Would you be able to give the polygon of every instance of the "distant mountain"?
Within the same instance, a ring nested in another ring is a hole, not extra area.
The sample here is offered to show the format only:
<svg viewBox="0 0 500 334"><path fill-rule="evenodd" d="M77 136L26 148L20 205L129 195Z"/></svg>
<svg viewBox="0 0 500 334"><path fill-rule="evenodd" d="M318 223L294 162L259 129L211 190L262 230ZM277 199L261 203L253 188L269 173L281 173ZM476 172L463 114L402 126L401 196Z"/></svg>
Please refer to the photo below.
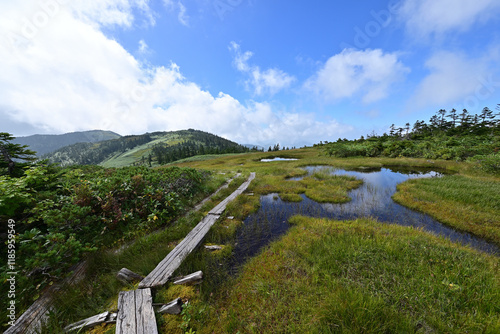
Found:
<svg viewBox="0 0 500 334"><path fill-rule="evenodd" d="M93 143L112 139L121 138L119 134L109 131L93 130L92 131L76 132L57 135L35 135L15 138L12 142L16 144L28 145L30 149L36 152L38 157L55 151L63 147L79 143Z"/></svg>
<svg viewBox="0 0 500 334"><path fill-rule="evenodd" d="M198 130L189 129L180 131L147 133L142 135L127 136L105 141L90 143L79 143L61 148L54 152L43 156L52 162L65 166L78 164L83 165L101 165L107 167L119 167L135 165L161 165L178 160L197 155L249 152L248 148L218 136Z"/></svg>

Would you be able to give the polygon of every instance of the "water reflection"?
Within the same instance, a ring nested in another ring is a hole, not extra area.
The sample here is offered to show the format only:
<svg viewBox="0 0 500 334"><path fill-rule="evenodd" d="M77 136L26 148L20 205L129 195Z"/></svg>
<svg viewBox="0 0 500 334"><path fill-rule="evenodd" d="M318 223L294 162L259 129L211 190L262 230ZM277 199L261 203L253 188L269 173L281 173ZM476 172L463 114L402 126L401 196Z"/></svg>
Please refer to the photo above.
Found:
<svg viewBox="0 0 500 334"><path fill-rule="evenodd" d="M295 161L299 159L291 158L286 158L276 157L274 158L262 159L259 161L264 162L282 161Z"/></svg>
<svg viewBox="0 0 500 334"><path fill-rule="evenodd" d="M492 254L500 254L499 248L467 233L459 232L438 222L429 216L409 209L394 202L391 197L396 191L397 184L413 178L440 177L441 173L426 169L381 168L376 170L370 169L352 171L340 170L322 166L304 168L311 174L317 171L326 169L331 173L338 175L350 175L363 180L364 184L360 187L349 192L352 201L342 204L321 204L311 200L302 194L303 201L298 203L290 203L282 201L277 194L272 194L261 197L261 207L257 213L251 215L244 221L244 225L237 236L237 244L234 250L237 263L243 263L245 259L254 255L264 246L286 232L289 227L288 219L295 214L300 214L315 217L322 217L340 220L350 220L362 217L372 217L382 222L398 224L422 229L448 238L452 240ZM297 180L301 178L293 178Z"/></svg>

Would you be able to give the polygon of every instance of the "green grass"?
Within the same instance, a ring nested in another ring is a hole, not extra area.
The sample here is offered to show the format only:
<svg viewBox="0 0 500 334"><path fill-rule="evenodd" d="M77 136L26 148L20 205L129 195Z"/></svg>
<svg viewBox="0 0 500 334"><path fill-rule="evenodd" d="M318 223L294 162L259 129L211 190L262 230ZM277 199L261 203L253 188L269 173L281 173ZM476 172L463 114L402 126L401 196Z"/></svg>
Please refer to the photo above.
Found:
<svg viewBox="0 0 500 334"><path fill-rule="evenodd" d="M396 202L416 210L422 211L431 215L441 222L460 230L466 231L500 245L500 179L491 177L474 177L459 175L451 175L440 178L418 179L410 180L398 186L398 191L393 197Z"/></svg>
<svg viewBox="0 0 500 334"><path fill-rule="evenodd" d="M479 181L472 195L467 197L464 190L457 190L463 196L463 203L472 203L470 216L490 210L498 204L490 193L498 188L485 188L472 164L419 159L359 158L337 159L326 157L319 149L308 148L281 152L244 154L210 157L206 156L187 159L175 165L209 170L223 178L240 171L244 174L204 206L199 214L180 220L167 230L139 239L123 252L118 254L107 253L95 259L96 266L85 285L69 293L55 321L60 324L78 320L115 307L118 290L125 288L113 277L122 266L145 275L183 238L206 212L240 185L252 170L258 174L248 189L255 196L242 195L228 205L225 215L211 230L204 243L224 245L224 250L211 253L201 248L192 253L174 275L183 275L202 269L206 278L202 285L183 289L167 285L156 292L155 302L166 302L178 297L191 302L193 315L190 327L200 333L282 333L411 333L452 333L475 332L494 333L499 331L500 306L498 258L473 251L414 229L382 224L367 219L345 222L299 217L293 219L295 226L280 240L271 245L248 263L237 277L230 277L227 273L236 231L244 218L259 208L259 194L278 193L283 200L298 201L303 193L317 200L346 201L347 190L359 186L359 181L317 173L298 182L286 179L305 175L304 166L323 165L339 168L379 168L383 166L411 166L440 168L465 174L472 184ZM180 333L181 317L156 315L161 333ZM275 155L299 159L268 164L258 161ZM106 333L113 329L109 326L97 328L93 333ZM457 182L453 188L473 185ZM435 196L446 198L448 190ZM225 218L235 216L234 221Z"/></svg>
<svg viewBox="0 0 500 334"><path fill-rule="evenodd" d="M500 331L500 289L498 259L457 245L415 229L383 224L367 219L344 222L298 216L291 220L295 225L287 235L264 251L245 266L240 277L219 292L219 297L207 314L207 318L192 326L199 333L403 333L496 333Z"/></svg>

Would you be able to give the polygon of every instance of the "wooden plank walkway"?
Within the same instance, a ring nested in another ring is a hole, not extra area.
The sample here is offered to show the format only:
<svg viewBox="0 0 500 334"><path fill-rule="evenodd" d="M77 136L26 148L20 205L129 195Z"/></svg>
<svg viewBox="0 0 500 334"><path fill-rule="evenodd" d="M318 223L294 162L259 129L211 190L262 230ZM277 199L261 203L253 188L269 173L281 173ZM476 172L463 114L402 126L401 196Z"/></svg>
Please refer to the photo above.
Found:
<svg viewBox="0 0 500 334"><path fill-rule="evenodd" d="M49 317L49 313L53 308L53 298L52 296L60 291L62 287L69 286L78 282L83 278L87 267L87 262L83 262L73 267L73 274L68 278L59 283L57 283L50 287L16 320L15 324L7 329L4 333L7 334L23 334L21 333L34 334L39 333L44 323L46 323Z"/></svg>
<svg viewBox="0 0 500 334"><path fill-rule="evenodd" d="M186 257L197 247L209 230L218 219L225 209L228 203L235 199L239 195L243 193L247 189L251 182L255 177L255 173L251 173L249 178L235 191L209 212L197 226L169 253L145 279L140 282L139 288L152 288L164 285L170 278Z"/></svg>
<svg viewBox="0 0 500 334"><path fill-rule="evenodd" d="M152 298L151 289L138 289L140 290L125 291L119 292L118 305L118 312L116 328L115 334L158 334L155 315L152 304Z"/></svg>
<svg viewBox="0 0 500 334"><path fill-rule="evenodd" d="M213 209L207 215L186 237L139 285L140 290L120 292L119 303L119 309L116 333L120 334L137 333L146 333L157 334L154 312L152 306L151 290L148 288L164 285L186 257L196 248L211 227L224 211L228 203L245 191L255 177L255 173L251 173L250 177L234 192ZM52 296L60 290L61 286L75 283L81 279L86 268L86 262L79 264L71 277L60 284L54 285L36 301L32 305L22 316L17 319L16 323L5 331L6 334L31 333L38 333L42 325L48 318L48 314L52 307ZM201 202L196 208L198 210L205 202ZM135 305L135 310L131 305Z"/></svg>
<svg viewBox="0 0 500 334"><path fill-rule="evenodd" d="M241 173L237 173L237 174L227 181L212 194L203 200L193 208L193 211L198 211L202 208L204 204L210 200L210 199L216 195L222 190L228 188L230 184L233 180L241 175Z"/></svg>

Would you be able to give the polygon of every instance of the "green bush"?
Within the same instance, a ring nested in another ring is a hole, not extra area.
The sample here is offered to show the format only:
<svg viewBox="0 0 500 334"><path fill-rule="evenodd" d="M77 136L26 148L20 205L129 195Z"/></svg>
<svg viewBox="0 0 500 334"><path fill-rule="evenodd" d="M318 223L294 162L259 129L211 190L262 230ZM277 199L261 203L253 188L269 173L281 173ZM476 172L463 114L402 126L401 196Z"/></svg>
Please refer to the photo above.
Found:
<svg viewBox="0 0 500 334"><path fill-rule="evenodd" d="M491 174L500 175L500 153L496 153L492 154L483 156L478 156L474 159L479 162L479 168L483 171Z"/></svg>
<svg viewBox="0 0 500 334"><path fill-rule="evenodd" d="M38 166L26 170L24 176L16 178L0 175L0 216L2 220L12 219L16 221L16 269L19 273L18 291L23 291L19 309L28 305L43 287L67 274L72 266L82 260L85 255L96 250L114 246L124 241L146 233L159 227L166 226L181 213L183 209L197 193L202 192L208 174L193 169L174 167L156 170L140 167L131 167L116 169L106 169L95 166L81 166L64 169L47 166ZM4 281L7 267L1 266L0 280ZM5 240L1 240L0 248L6 248Z"/></svg>

